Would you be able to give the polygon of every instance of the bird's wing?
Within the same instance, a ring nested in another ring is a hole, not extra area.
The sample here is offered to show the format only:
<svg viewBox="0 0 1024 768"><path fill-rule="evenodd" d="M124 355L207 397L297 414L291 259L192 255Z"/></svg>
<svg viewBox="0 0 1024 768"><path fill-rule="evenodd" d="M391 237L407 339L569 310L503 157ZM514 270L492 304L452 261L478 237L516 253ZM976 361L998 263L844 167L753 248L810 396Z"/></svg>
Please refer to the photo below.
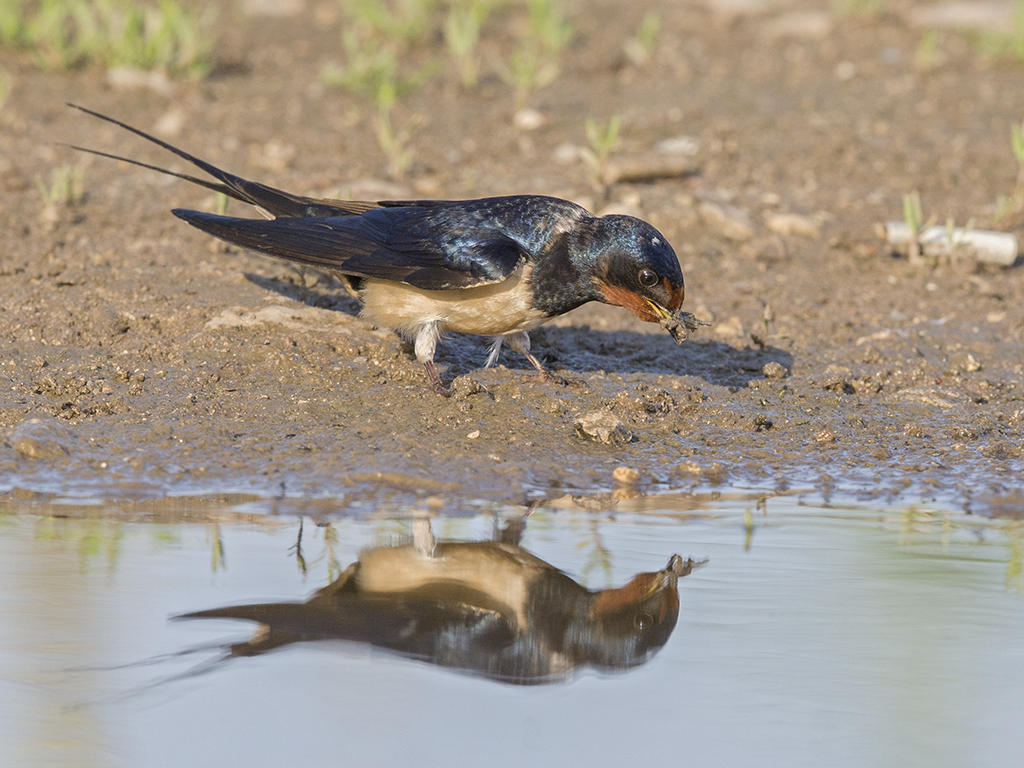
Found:
<svg viewBox="0 0 1024 768"><path fill-rule="evenodd" d="M442 207L401 206L376 208L357 216L311 217L284 217L271 220L260 220L226 217L198 211L175 209L173 213L199 229L229 242L287 259L336 270L347 275L391 280L427 290L459 289L491 284L506 279L528 256L518 242L495 228L486 226L456 227L457 219Z"/></svg>
<svg viewBox="0 0 1024 768"><path fill-rule="evenodd" d="M414 593L392 593L381 595L340 594L334 600L305 603L278 603L231 606L187 613L174 617L181 619L207 618L247 620L261 623L267 630L249 642L233 646L233 655L252 655L295 642L334 639L364 642L419 658L436 659L442 650L448 656L458 652L478 656L477 648L487 649L487 656L513 642L516 628L501 611L477 605L473 599L467 603L424 598Z"/></svg>
<svg viewBox="0 0 1024 768"><path fill-rule="evenodd" d="M216 182L177 172L115 154L73 145L76 150L117 160L176 177L221 193L238 200L260 207L275 216L294 217L358 215L368 210L378 207L378 203L366 201L348 201L315 198L296 195L231 174L181 149L143 131L109 116L69 102L68 106L118 126L169 151L199 168L214 178Z"/></svg>

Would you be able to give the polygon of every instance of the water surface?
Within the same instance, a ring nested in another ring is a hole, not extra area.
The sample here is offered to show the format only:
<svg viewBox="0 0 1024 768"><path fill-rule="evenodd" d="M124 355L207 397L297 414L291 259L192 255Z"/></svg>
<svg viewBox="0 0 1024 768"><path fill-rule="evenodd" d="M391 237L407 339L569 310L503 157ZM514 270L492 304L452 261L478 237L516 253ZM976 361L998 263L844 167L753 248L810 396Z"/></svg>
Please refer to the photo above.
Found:
<svg viewBox="0 0 1024 768"><path fill-rule="evenodd" d="M1024 595L1021 590L1022 522L982 518L934 509L814 508L790 498L720 500L668 497L624 502L609 510L537 508L522 531L521 547L593 591L622 585L639 573L661 570L673 553L709 561L678 581L679 619L660 651L635 667L614 673L586 670L542 685L511 685L351 642L297 642L263 655L222 659L224 646L252 638L254 624L227 620L170 620L181 613L248 603L304 601L332 581L369 546L407 544L414 528L406 509L372 515L304 518L301 548L296 550L299 516L255 514L251 505L202 505L160 523L101 506L55 518L53 508L7 508L0 521L0 763L6 765L157 766L347 762L354 765L571 763L598 765L699 761L717 765L992 765L1018 755L1024 712ZM486 541L501 527L492 511L464 511L431 521L437 540Z"/></svg>

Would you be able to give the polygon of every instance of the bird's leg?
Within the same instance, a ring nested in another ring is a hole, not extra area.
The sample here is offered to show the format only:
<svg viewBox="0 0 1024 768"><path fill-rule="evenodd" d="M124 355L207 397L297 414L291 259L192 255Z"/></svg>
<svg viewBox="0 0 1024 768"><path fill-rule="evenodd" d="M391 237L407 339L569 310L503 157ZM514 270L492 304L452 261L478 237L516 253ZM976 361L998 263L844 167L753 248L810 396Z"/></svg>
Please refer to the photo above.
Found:
<svg viewBox="0 0 1024 768"><path fill-rule="evenodd" d="M521 353L529 361L538 372L539 378L546 382L554 382L566 385L583 383L581 379L564 377L550 372L543 365L538 358L531 353L531 346L529 337L526 331L507 335L503 337L511 350Z"/></svg>
<svg viewBox="0 0 1024 768"><path fill-rule="evenodd" d="M490 368L497 362L505 337L498 336L493 339L484 368Z"/></svg>
<svg viewBox="0 0 1024 768"><path fill-rule="evenodd" d="M426 557L433 557L436 549L436 539L433 533L430 519L424 515L418 515L413 521L413 546L419 553Z"/></svg>
<svg viewBox="0 0 1024 768"><path fill-rule="evenodd" d="M452 390L444 385L437 371L433 359L441 332L437 322L427 322L417 327L414 336L414 349L416 357L424 366L432 387L439 394L449 398L452 394Z"/></svg>
<svg viewBox="0 0 1024 768"><path fill-rule="evenodd" d="M432 360L423 361L424 366L432 388L436 393L449 398L453 393L452 389L444 384L441 379Z"/></svg>
<svg viewBox="0 0 1024 768"><path fill-rule="evenodd" d="M334 273L350 297L358 301L362 301L362 298L354 286L350 277L339 272Z"/></svg>

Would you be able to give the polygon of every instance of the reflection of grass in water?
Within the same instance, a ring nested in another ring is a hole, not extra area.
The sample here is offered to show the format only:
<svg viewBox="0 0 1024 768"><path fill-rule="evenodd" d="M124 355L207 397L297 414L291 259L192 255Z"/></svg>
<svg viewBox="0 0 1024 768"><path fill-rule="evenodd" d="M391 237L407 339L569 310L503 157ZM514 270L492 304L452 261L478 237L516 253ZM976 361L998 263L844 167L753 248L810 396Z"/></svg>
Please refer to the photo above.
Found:
<svg viewBox="0 0 1024 768"><path fill-rule="evenodd" d="M316 522L315 529L322 531L321 537L322 547L319 554L308 561L306 555L306 535L305 518L300 517L295 544L288 551L295 556L297 566L304 577L308 576L310 566L325 561L327 570L327 583L333 582L342 573L342 567L337 556L337 547L340 540L339 527L334 522L322 520Z"/></svg>
<svg viewBox="0 0 1024 768"><path fill-rule="evenodd" d="M373 530L371 540L373 546L394 546L407 543L411 540L411 531L407 520L386 517L374 520L372 526Z"/></svg>
<svg viewBox="0 0 1024 768"><path fill-rule="evenodd" d="M1014 521L1005 528L1010 548L1010 553L1006 573L1006 585L1009 589L1012 585L1019 591L1024 591L1024 527L1020 521Z"/></svg>
<svg viewBox="0 0 1024 768"><path fill-rule="evenodd" d="M931 510L914 506L903 509L900 513L899 538L899 545L903 548L911 546L916 542L914 540L918 534L931 531L934 527L936 519L936 513Z"/></svg>
<svg viewBox="0 0 1024 768"><path fill-rule="evenodd" d="M221 570L226 570L227 566L225 547L219 522L213 522L208 527L208 534L212 545L211 558L211 571L214 573Z"/></svg>
<svg viewBox="0 0 1024 768"><path fill-rule="evenodd" d="M897 518L886 516L887 522L898 522L898 546L909 554L926 554L920 551L936 543L944 550L941 559L946 560L983 563L1004 562L1004 556L987 556L986 548L1007 546L1005 581L1007 588L1013 587L1024 592L1024 523L1018 520L1011 521L978 517L962 518L947 510L934 510L913 506L896 511ZM968 534L973 540L966 544L961 539Z"/></svg>
<svg viewBox="0 0 1024 768"><path fill-rule="evenodd" d="M151 532L153 540L159 549L168 548L180 544L181 540L180 532L172 524L157 524L152 528Z"/></svg>
<svg viewBox="0 0 1024 768"><path fill-rule="evenodd" d="M589 527L589 531L587 537L577 544L577 549L590 549L581 570L582 582L592 589L602 587L606 588L612 585L612 557L610 552L603 542L598 519L591 519ZM600 585L591 577L595 571L600 571L603 575Z"/></svg>
<svg viewBox="0 0 1024 768"><path fill-rule="evenodd" d="M442 517L437 519L434 528L437 539L442 542L446 541L467 540L474 538L468 529L470 521L466 518L449 517L449 518Z"/></svg>
<svg viewBox="0 0 1024 768"><path fill-rule="evenodd" d="M949 546L954 533L957 529L957 525L951 513L947 511L938 511L912 506L903 510L900 528L900 547L908 547L914 544L913 538L920 533L938 533L940 545L945 548Z"/></svg>
<svg viewBox="0 0 1024 768"><path fill-rule="evenodd" d="M124 534L122 521L106 519L94 519L72 520L53 517L43 517L38 520L35 530L35 540L54 543L73 545L77 547L82 569L86 569L90 562L98 558L104 558L109 572L116 568Z"/></svg>
<svg viewBox="0 0 1024 768"><path fill-rule="evenodd" d="M323 539L324 547L322 557L326 560L327 568L328 583L332 582L341 574L341 566L337 556L337 547L339 540L338 532L336 528L333 524L328 522L323 528Z"/></svg>

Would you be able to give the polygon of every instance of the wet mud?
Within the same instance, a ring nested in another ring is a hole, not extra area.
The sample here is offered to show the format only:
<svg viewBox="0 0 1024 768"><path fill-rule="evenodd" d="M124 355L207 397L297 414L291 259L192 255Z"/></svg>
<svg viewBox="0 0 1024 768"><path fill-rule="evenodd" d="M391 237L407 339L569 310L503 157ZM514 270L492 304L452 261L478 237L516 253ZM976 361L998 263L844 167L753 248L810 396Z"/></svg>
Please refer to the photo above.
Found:
<svg viewBox="0 0 1024 768"><path fill-rule="evenodd" d="M877 498L936 499L980 512L1018 509L1017 479L1024 468L1024 271L962 262L917 265L890 253L874 233L878 222L900 217L901 195L915 188L936 215L995 227L995 201L1015 184L1008 130L1024 100L1021 65L985 60L960 36L946 36L941 63L925 71L913 63L922 31L896 9L871 20L830 17L827 37L781 31L767 23L813 3L764 3L758 13L729 15L697 1L664 8L658 54L642 69L623 62L608 3L575 19L579 37L563 63L562 77L532 99L543 123L534 129L516 127L508 88L493 77L468 94L442 79L421 86L402 108L421 120L414 136L415 160L405 180L388 180L373 139L370 107L311 78L337 49L337 26L249 16L223 27L223 60L239 63L200 83L176 83L171 94L111 89L100 72L42 73L5 54L15 85L0 114L0 228L5 233L0 258L0 489L10 498L90 497L144 500L171 495L241 493L265 497L486 498L508 503L628 486L638 492L740 488ZM172 206L212 209L216 201L205 190L51 144L63 140L166 164L167 157L63 106L70 99L156 132L230 170L298 193L463 198L521 192L553 194L582 202L593 210L634 212L662 230L678 252L687 283L686 310L709 323L680 346L662 329L608 306L588 305L534 332L533 349L555 372L582 380L574 386L540 382L526 361L505 350L496 369L482 370L487 340L453 335L442 341L437 363L456 393L449 400L432 394L410 350L394 334L357 318L358 306L332 277L217 244L170 216ZM593 188L582 163L559 163L561 146L584 143L584 116L622 114L621 158L643 155L664 140L686 138L696 150L693 173ZM36 184L54 167L70 162L83 170L86 195L77 205L45 205ZM1001 229L1024 235L1024 218L999 222Z"/></svg>

